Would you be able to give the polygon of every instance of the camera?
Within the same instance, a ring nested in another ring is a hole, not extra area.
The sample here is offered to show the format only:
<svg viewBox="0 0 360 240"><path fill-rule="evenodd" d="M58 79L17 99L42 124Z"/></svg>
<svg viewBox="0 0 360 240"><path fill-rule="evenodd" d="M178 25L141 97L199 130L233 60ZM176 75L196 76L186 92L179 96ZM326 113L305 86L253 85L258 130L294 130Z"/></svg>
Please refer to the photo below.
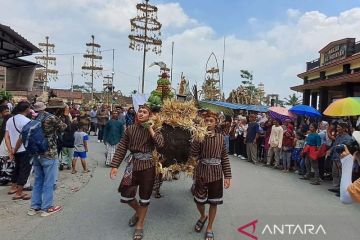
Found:
<svg viewBox="0 0 360 240"><path fill-rule="evenodd" d="M345 144L337 145L334 150L335 150L336 153L340 154L344 152L345 150L345 146L347 147L351 155L352 153L352 156L355 152L360 150L360 148L358 142L355 140L351 140L351 141Z"/></svg>

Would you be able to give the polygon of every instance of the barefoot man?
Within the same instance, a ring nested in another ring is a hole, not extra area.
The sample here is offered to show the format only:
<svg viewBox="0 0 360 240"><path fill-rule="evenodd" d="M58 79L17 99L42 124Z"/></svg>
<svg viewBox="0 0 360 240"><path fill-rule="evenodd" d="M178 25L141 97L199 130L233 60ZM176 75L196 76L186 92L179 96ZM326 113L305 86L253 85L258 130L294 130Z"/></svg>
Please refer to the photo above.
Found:
<svg viewBox="0 0 360 240"><path fill-rule="evenodd" d="M125 157L127 151L130 151L130 155L127 159L127 166L119 188L122 203L127 203L131 208L135 210L135 213L129 221L129 226L131 227L135 226L133 238L135 240L143 239L143 234L144 222L153 188L155 177L155 166L152 157L152 153L155 147L163 147L163 138L160 133L153 130L153 126L148 127L147 121L150 119L151 111L148 106L144 105L139 107L139 110L136 116L137 120L137 123L128 127L125 132L124 136L116 149L114 156L110 165L111 169L110 176L111 179L115 179L118 171L118 168ZM139 202L136 201L136 194L139 186Z"/></svg>

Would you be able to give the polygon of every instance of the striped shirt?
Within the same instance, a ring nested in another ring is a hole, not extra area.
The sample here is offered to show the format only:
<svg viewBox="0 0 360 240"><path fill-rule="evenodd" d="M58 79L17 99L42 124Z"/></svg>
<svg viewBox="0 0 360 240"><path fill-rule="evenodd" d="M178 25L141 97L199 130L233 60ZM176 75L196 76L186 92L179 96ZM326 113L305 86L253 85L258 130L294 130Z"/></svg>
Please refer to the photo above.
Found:
<svg viewBox="0 0 360 240"><path fill-rule="evenodd" d="M191 148L191 156L197 158L199 162L196 169L196 178L206 183L217 181L223 177L227 179L232 179L230 164L223 135L216 132L214 136L207 136L203 142L193 142ZM221 165L206 165L201 163L201 159L212 159L210 158L221 159Z"/></svg>
<svg viewBox="0 0 360 240"><path fill-rule="evenodd" d="M124 136L117 147L113 158L111 162L110 166L114 168L118 168L122 162L125 157L128 150L132 153L152 153L155 147L163 147L164 142L163 137L160 132L156 132L154 138L151 137L149 130L137 124L135 124L128 127L125 132ZM133 167L133 171L140 171L156 166L152 160L153 159L148 160L144 160L132 159Z"/></svg>

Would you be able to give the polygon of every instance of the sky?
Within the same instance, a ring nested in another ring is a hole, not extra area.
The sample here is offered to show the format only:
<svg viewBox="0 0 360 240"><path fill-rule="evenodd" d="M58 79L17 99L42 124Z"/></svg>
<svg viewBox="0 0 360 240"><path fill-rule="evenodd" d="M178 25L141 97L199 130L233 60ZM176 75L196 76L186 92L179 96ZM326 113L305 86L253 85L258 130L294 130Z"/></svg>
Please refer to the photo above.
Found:
<svg viewBox="0 0 360 240"><path fill-rule="evenodd" d="M162 26L162 55L156 55L151 52L147 54L145 81L145 92L149 93L156 88L159 71L158 67L148 67L153 61L164 61L169 67L171 60L171 43L174 42L173 88L179 83L182 72L191 85L196 84L201 85L204 80L206 61L213 51L217 57L221 68L223 55L223 45L225 37L224 74L224 91L226 96L241 84L240 70L245 69L253 72L255 84L264 83L266 94L280 94L283 98L292 93L289 88L303 83L296 75L305 71L305 62L319 57L318 51L330 42L347 37L354 37L360 40L360 2L356 0L304 0L300 1L288 0L180 0L150 0L150 4L158 6L158 16ZM112 73L112 52L106 50L115 48L114 80L115 90L121 90L123 94L129 95L131 91L140 89L139 79L142 73L142 53L129 49L130 18L136 16L136 4L143 0L18 0L14 1L0 0L0 23L9 26L33 43L43 42L46 36L50 36L50 41L55 44L55 52L57 59L58 81L49 83L51 87L69 89L71 85L71 60L73 55L75 60L74 83L82 85L90 79L82 74L81 66L85 63L82 55L86 50L85 43L91 41L91 35L95 35L95 39L101 46L103 59L101 63L105 70L95 80L94 87L99 90L102 88L102 77Z"/></svg>

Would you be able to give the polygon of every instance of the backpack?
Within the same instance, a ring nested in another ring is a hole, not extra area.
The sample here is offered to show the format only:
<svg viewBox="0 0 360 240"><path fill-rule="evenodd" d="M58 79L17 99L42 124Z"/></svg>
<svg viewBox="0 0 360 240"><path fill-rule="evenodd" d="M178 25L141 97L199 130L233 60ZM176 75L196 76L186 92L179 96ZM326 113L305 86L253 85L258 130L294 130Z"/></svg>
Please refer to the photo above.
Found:
<svg viewBox="0 0 360 240"><path fill-rule="evenodd" d="M34 120L32 120L25 125L22 129L21 133L21 137L25 148L29 154L34 155L38 155L43 154L48 151L49 147L48 139L46 138L44 133L42 124L47 118L51 116L51 114L49 114L45 113L40 115Z"/></svg>

